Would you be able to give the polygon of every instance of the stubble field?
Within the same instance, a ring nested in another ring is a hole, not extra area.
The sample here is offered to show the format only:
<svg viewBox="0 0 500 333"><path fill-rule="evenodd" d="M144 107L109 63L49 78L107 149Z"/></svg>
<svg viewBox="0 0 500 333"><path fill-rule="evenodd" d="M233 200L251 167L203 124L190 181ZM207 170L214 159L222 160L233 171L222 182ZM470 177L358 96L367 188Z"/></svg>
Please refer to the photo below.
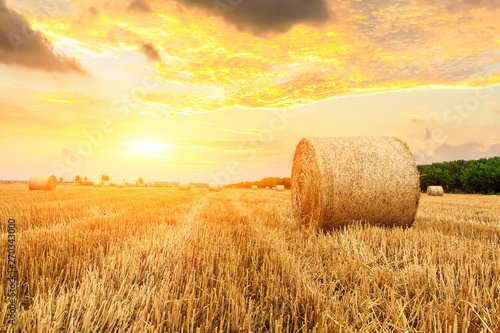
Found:
<svg viewBox="0 0 500 333"><path fill-rule="evenodd" d="M326 233L298 226L293 219L289 191L283 193L267 190L254 191L225 189L218 193L202 189L186 191L170 188L130 188L126 189L61 186L54 192L28 191L27 185L1 185L0 190L1 241L0 246L0 327L10 332L289 332L407 331L496 332L500 329L500 196L460 195L447 194L443 197L430 197L422 193L416 223L409 229L389 229L356 224L346 229ZM17 317L15 326L6 326L9 300L7 296L7 222L10 217L16 219L17 281Z"/></svg>

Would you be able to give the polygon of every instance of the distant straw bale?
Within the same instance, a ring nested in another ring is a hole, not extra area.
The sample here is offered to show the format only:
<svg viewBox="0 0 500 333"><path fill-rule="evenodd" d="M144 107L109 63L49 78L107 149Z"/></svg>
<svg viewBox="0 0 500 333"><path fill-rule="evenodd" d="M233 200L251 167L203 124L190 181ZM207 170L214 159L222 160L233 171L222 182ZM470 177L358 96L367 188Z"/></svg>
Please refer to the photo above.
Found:
<svg viewBox="0 0 500 333"><path fill-rule="evenodd" d="M56 177L52 175L33 174L30 178L28 183L29 187L29 190L40 190L49 191L54 190L56 189L57 181Z"/></svg>
<svg viewBox="0 0 500 333"><path fill-rule="evenodd" d="M209 182L209 191L213 191L220 192L220 183L211 182L210 184Z"/></svg>
<svg viewBox="0 0 500 333"><path fill-rule="evenodd" d="M444 191L442 186L428 186L427 189L427 194L430 196L442 196L444 195Z"/></svg>

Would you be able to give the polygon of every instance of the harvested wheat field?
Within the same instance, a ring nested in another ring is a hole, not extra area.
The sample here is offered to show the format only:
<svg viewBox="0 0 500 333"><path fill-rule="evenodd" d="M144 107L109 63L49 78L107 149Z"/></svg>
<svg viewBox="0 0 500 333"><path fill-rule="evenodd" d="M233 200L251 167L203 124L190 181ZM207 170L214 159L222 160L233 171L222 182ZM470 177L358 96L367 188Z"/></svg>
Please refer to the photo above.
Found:
<svg viewBox="0 0 500 333"><path fill-rule="evenodd" d="M500 196L460 195L448 194L444 197L432 197L422 194L415 222L410 229L388 228L354 224L340 230L324 232L300 226L293 220L290 192L254 191L250 190L210 192L203 188L181 191L171 188L110 188L105 191L91 187L60 186L53 192L29 191L26 185L0 185L0 213L2 222L14 217L17 222L18 315L15 327L8 327L8 332L306 332L384 331L407 332L496 332L500 327ZM6 255L0 258L1 274L1 318L6 318L7 307ZM7 253L7 223L2 223L1 253Z"/></svg>

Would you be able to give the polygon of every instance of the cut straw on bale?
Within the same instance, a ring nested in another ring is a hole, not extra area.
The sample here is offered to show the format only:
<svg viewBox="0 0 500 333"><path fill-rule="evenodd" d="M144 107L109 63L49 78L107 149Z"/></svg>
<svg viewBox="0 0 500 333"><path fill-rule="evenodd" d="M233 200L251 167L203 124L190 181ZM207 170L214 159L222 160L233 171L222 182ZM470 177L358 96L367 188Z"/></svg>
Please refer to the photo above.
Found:
<svg viewBox="0 0 500 333"><path fill-rule="evenodd" d="M281 192L283 192L285 190L285 186L283 185L277 185L276 187L276 191Z"/></svg>
<svg viewBox="0 0 500 333"><path fill-rule="evenodd" d="M179 185L179 190L190 190L191 186L189 182L180 182Z"/></svg>
<svg viewBox="0 0 500 333"><path fill-rule="evenodd" d="M29 186L29 190L45 190L43 191L55 190L56 188L57 181L56 177L52 175L47 175L35 174L30 177L28 184Z"/></svg>
<svg viewBox="0 0 500 333"><path fill-rule="evenodd" d="M210 184L209 182L209 191L213 191L220 192L220 183L211 182Z"/></svg>
<svg viewBox="0 0 500 333"><path fill-rule="evenodd" d="M255 185L253 185L252 188L252 190L258 190L258 187Z"/></svg>
<svg viewBox="0 0 500 333"><path fill-rule="evenodd" d="M296 147L293 161L291 182L292 192L292 203L295 215L303 224L316 226L327 230L344 226L356 221L360 221L374 225L410 227L414 222L419 200L419 175L414 158L406 144L397 138L383 137L351 137L347 138L303 138Z"/></svg>
<svg viewBox="0 0 500 333"><path fill-rule="evenodd" d="M430 196L442 196L444 195L444 191L442 186L428 186L427 189L427 194Z"/></svg>

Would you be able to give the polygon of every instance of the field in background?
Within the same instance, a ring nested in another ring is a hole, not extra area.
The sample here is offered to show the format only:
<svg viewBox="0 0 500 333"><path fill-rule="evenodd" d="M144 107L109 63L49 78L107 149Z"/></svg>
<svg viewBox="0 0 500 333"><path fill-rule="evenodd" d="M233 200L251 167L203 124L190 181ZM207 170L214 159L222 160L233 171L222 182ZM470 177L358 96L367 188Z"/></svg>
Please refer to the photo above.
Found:
<svg viewBox="0 0 500 333"><path fill-rule="evenodd" d="M412 228L405 230L355 225L344 230L324 233L296 226L291 214L290 190L285 192L224 189L219 193L201 189L182 191L172 188L130 188L126 189L61 186L54 192L28 191L25 185L0 185L1 240L0 245L0 331L6 319L7 309L7 220L14 217L17 221L18 295L19 308L15 331L30 332L146 332L178 331L191 332L244 332L312 330L330 332L356 330L480 332L494 332L500 328L500 196L450 195L432 197L422 194L416 222Z"/></svg>

